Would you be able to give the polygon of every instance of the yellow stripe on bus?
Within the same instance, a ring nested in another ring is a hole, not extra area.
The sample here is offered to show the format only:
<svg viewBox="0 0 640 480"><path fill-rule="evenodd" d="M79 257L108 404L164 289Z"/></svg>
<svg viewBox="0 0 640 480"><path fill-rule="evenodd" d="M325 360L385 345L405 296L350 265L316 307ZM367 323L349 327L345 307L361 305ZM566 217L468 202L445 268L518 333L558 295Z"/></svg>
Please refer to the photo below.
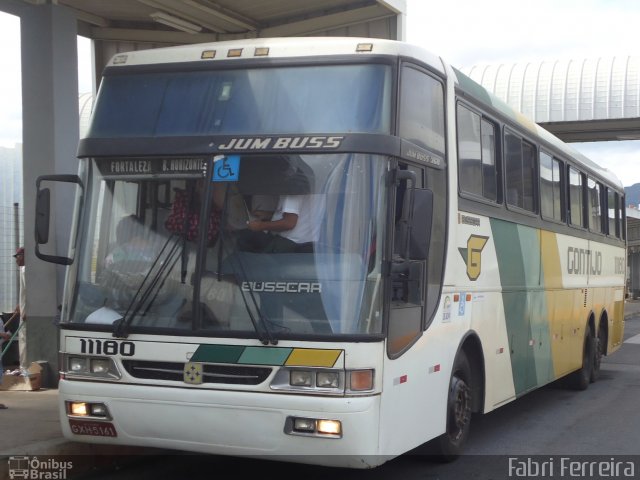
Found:
<svg viewBox="0 0 640 480"><path fill-rule="evenodd" d="M308 366L329 367L333 367L335 364L342 351L342 350L309 349L300 349L296 348L292 352L285 363L286 366Z"/></svg>

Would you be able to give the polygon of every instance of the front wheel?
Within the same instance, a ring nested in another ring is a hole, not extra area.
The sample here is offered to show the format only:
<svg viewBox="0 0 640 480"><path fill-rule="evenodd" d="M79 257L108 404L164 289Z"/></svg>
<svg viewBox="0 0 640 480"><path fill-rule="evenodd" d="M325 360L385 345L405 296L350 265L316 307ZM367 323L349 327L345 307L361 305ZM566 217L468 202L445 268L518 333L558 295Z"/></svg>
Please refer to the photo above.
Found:
<svg viewBox="0 0 640 480"><path fill-rule="evenodd" d="M472 400L472 394L471 369L465 353L460 353L456 359L450 381L447 403L447 415L446 432L435 440L436 455L443 461L451 461L462 454L470 429Z"/></svg>

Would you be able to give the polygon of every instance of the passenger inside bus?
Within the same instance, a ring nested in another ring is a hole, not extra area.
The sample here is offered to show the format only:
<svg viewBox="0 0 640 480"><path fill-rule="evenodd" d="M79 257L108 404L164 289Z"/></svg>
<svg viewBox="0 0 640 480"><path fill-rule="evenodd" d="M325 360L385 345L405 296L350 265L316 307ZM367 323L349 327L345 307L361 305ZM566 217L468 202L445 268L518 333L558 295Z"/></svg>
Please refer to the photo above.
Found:
<svg viewBox="0 0 640 480"><path fill-rule="evenodd" d="M246 230L249 222L253 220L266 220L270 219L274 212L278 202L278 196L274 195L252 194L254 195L243 194L240 192L236 183L218 183L214 185L213 195L214 205L223 212L224 222L223 228L230 232Z"/></svg>
<svg viewBox="0 0 640 480"><path fill-rule="evenodd" d="M121 218L116 227L116 245L109 254L105 257L105 267L114 269L121 269L125 268L129 273L133 273L144 270L145 266L154 261L157 252L150 241L145 236L145 229L139 218L134 214Z"/></svg>
<svg viewBox="0 0 640 480"><path fill-rule="evenodd" d="M180 234L185 234L188 241L196 241L201 223L200 218L201 207L203 199L204 189L204 179L200 179L187 182L187 189L174 188L175 196L171 212L165 221L165 228L170 232ZM207 240L209 245L212 245L216 240L220 226L221 211L215 204L211 211L207 224Z"/></svg>

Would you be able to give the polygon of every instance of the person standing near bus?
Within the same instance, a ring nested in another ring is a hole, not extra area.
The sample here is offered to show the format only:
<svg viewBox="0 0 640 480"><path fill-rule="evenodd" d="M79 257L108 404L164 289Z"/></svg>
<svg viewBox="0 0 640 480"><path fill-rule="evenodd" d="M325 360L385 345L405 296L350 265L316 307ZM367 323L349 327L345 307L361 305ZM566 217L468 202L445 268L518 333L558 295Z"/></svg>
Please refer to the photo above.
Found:
<svg viewBox="0 0 640 480"><path fill-rule="evenodd" d="M19 268L20 287L19 290L19 303L14 310L14 314L17 314L20 319L18 341L19 339L19 347L20 367L27 368L27 338L26 325L25 323L27 318L26 313L26 289L25 274L24 247L19 247L14 255L16 263Z"/></svg>
<svg viewBox="0 0 640 480"><path fill-rule="evenodd" d="M11 334L5 331L4 324L1 320L0 322L0 384L2 383L3 377L4 368L2 362L2 357L1 353L3 352L3 343L11 338ZM0 409L7 409L8 407L4 404L0 403Z"/></svg>

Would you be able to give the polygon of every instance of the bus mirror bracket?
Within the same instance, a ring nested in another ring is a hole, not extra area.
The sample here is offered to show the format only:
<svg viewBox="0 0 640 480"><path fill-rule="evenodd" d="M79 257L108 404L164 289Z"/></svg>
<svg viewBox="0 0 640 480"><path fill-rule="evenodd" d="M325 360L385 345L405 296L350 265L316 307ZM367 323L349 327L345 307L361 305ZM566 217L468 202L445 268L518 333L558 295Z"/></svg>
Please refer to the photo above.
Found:
<svg viewBox="0 0 640 480"><path fill-rule="evenodd" d="M72 258L46 254L40 251L40 245L45 245L49 242L49 238L51 207L51 192L49 188L42 188L41 183L46 181L51 182L74 183L78 185L83 192L84 187L80 178L76 175L46 175L37 177L36 184L37 192L36 196L35 217L35 252L37 257L42 260L52 263L63 265L70 265L74 262ZM72 234L72 236L69 240L72 245L75 249L76 236Z"/></svg>

